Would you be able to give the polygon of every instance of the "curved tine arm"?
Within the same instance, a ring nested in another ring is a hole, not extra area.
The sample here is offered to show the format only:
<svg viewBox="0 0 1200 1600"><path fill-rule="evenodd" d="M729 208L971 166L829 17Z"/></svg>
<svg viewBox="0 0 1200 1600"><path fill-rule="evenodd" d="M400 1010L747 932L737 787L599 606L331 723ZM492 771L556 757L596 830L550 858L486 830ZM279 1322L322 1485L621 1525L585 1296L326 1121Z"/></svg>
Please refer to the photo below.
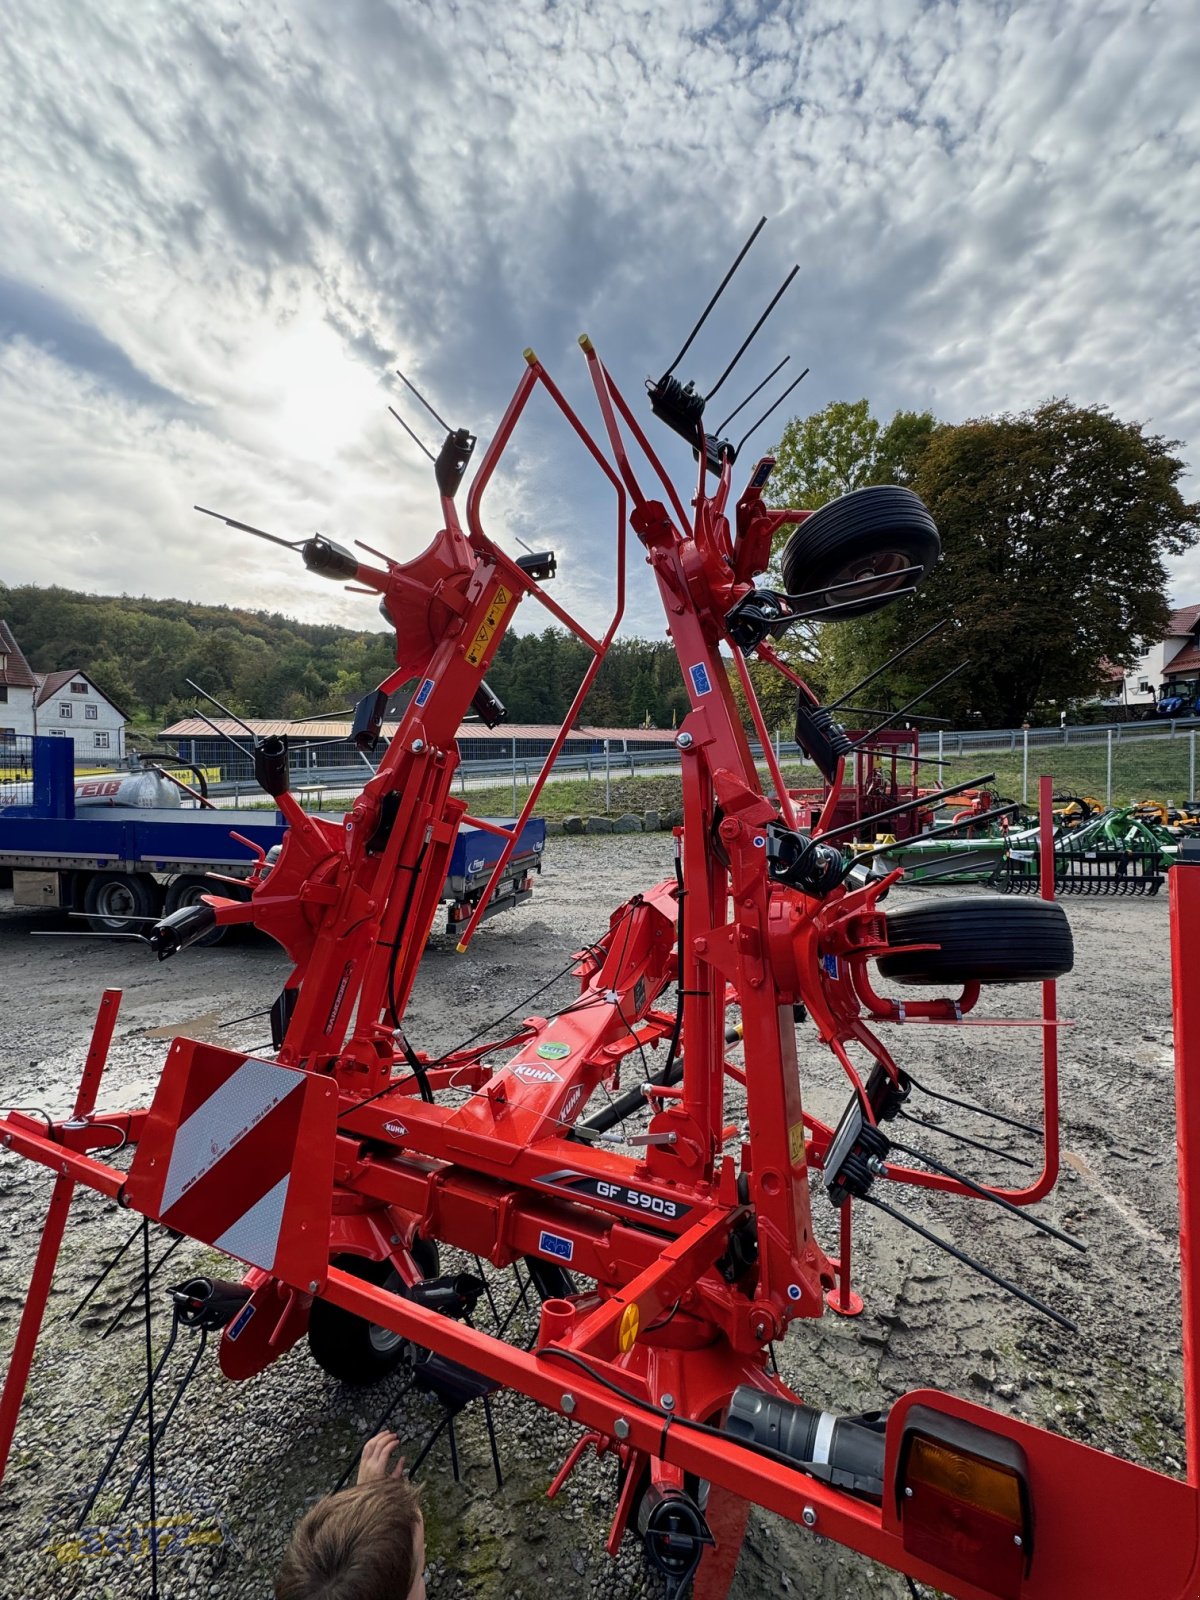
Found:
<svg viewBox="0 0 1200 1600"><path fill-rule="evenodd" d="M634 473L617 422L614 407L613 386L594 346L587 335L580 335L579 343L588 364L588 369L612 451L622 478L636 507L644 505L646 500Z"/></svg>
<svg viewBox="0 0 1200 1600"><path fill-rule="evenodd" d="M793 830L797 828L797 818L791 797L781 772L747 664L739 651L735 649L732 658L763 752L763 757L775 789L781 813L787 827Z"/></svg>
<svg viewBox="0 0 1200 1600"><path fill-rule="evenodd" d="M479 540L486 539L479 518L479 510L484 491L522 413L538 378L537 362L531 351L526 353L527 367L518 385L496 432L485 451L467 496L467 521L472 535Z"/></svg>
<svg viewBox="0 0 1200 1600"><path fill-rule="evenodd" d="M725 455L722 462L722 469L717 491L711 501L711 508L715 516L720 517L724 516L732 483L733 460ZM721 553L726 556L732 556L732 544L727 538Z"/></svg>

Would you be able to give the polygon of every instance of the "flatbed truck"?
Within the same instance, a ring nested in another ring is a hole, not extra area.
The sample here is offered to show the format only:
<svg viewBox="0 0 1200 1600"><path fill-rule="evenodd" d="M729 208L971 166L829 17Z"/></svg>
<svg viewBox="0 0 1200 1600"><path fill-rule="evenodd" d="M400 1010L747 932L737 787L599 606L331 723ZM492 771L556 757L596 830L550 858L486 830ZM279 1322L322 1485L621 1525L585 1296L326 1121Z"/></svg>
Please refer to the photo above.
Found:
<svg viewBox="0 0 1200 1600"><path fill-rule="evenodd" d="M0 869L12 873L14 904L83 912L94 932L141 933L148 922L199 901L204 894L236 895L236 886L210 877L239 878L249 873L256 845L268 853L282 842L286 826L278 810L215 809L199 801L166 805L120 803L121 778L75 780L72 743L66 739L34 738L27 758L32 777L17 803L5 804L0 792ZM457 837L443 896L447 911L446 931L451 934L471 915L487 884L501 841L484 827L464 826ZM545 822L534 817L526 823L513 856L485 914L489 916L528 900L543 861ZM216 928L206 942L216 942L226 930ZM103 803L105 789L112 789L111 803Z"/></svg>

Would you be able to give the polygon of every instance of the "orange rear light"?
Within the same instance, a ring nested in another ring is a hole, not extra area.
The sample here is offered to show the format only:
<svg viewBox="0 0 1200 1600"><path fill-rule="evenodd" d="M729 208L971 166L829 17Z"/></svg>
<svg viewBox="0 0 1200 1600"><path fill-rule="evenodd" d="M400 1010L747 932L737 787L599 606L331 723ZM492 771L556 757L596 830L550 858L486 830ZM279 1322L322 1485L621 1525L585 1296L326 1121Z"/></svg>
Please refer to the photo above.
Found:
<svg viewBox="0 0 1200 1600"><path fill-rule="evenodd" d="M1017 1526L1022 1521L1021 1484L1015 1472L941 1445L921 1435L913 1437L905 1482L910 1486L924 1485L950 1498L1009 1519Z"/></svg>
<svg viewBox="0 0 1200 1600"><path fill-rule="evenodd" d="M1026 1457L1018 1445L1008 1437L918 1405L905 1415L899 1458L896 1492L905 1550L947 1573L968 1579L1003 1600L1018 1600L1032 1555L1032 1518Z"/></svg>

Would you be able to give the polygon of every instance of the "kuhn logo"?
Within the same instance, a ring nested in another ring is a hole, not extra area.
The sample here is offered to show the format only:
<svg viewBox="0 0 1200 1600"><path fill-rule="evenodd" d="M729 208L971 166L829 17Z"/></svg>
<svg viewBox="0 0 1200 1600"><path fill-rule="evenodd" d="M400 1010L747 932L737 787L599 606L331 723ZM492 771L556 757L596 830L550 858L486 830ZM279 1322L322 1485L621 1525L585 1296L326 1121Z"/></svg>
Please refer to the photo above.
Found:
<svg viewBox="0 0 1200 1600"><path fill-rule="evenodd" d="M389 1121L384 1124L384 1131L395 1136L401 1137L406 1136L408 1131L405 1125L397 1121Z"/></svg>
<svg viewBox="0 0 1200 1600"><path fill-rule="evenodd" d="M551 1068L532 1063L523 1063L514 1069L516 1075L526 1082L544 1084L556 1083L561 1081L560 1074Z"/></svg>
<svg viewBox="0 0 1200 1600"><path fill-rule="evenodd" d="M569 1119L578 1107L582 1096L582 1088L577 1086L569 1092L562 1106L561 1116L564 1120Z"/></svg>

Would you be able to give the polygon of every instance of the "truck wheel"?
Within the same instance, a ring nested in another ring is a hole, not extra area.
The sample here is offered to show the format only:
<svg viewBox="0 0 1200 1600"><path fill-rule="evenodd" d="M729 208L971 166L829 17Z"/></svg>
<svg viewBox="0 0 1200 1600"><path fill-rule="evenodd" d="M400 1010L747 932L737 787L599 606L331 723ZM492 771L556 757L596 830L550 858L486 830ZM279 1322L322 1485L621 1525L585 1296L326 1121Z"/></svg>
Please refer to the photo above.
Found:
<svg viewBox="0 0 1200 1600"><path fill-rule="evenodd" d="M93 931L100 933L141 933L146 931L146 923L157 916L162 904L161 890L151 877L140 874L99 873L89 877L84 888L83 907Z"/></svg>
<svg viewBox="0 0 1200 1600"><path fill-rule="evenodd" d="M350 1386L365 1386L381 1381L406 1358L410 1342L398 1333L316 1298L309 1314L308 1345L314 1360L325 1372ZM399 1293L404 1282L389 1260L376 1261L354 1256L336 1257L332 1264L361 1279ZM440 1257L435 1243L417 1239L412 1253L424 1276L437 1276Z"/></svg>
<svg viewBox="0 0 1200 1600"><path fill-rule="evenodd" d="M1073 967L1073 941L1069 924L1060 903L1037 900L1018 902L1001 896L959 896L887 912L888 941L894 950L878 958L880 974L902 984L962 984L974 981L991 984L1007 984L1057 979ZM940 949L906 952L898 946L936 943Z"/></svg>
<svg viewBox="0 0 1200 1600"><path fill-rule="evenodd" d="M887 605L900 590L919 585L940 556L940 539L931 514L915 493L899 485L877 485L860 489L829 502L796 527L783 550L780 568L787 593L811 595L810 606L836 606L828 620L839 620L865 616ZM849 591L837 587L857 579L872 579ZM903 575L912 566L921 570Z"/></svg>
<svg viewBox="0 0 1200 1600"><path fill-rule="evenodd" d="M204 895L219 894L227 897L236 894L229 885L217 885L203 876L183 875L171 880L166 891L164 912L167 916L182 908L193 906L200 903ZM220 943L230 932L230 925L218 925L199 939L192 941L193 947L210 947Z"/></svg>

